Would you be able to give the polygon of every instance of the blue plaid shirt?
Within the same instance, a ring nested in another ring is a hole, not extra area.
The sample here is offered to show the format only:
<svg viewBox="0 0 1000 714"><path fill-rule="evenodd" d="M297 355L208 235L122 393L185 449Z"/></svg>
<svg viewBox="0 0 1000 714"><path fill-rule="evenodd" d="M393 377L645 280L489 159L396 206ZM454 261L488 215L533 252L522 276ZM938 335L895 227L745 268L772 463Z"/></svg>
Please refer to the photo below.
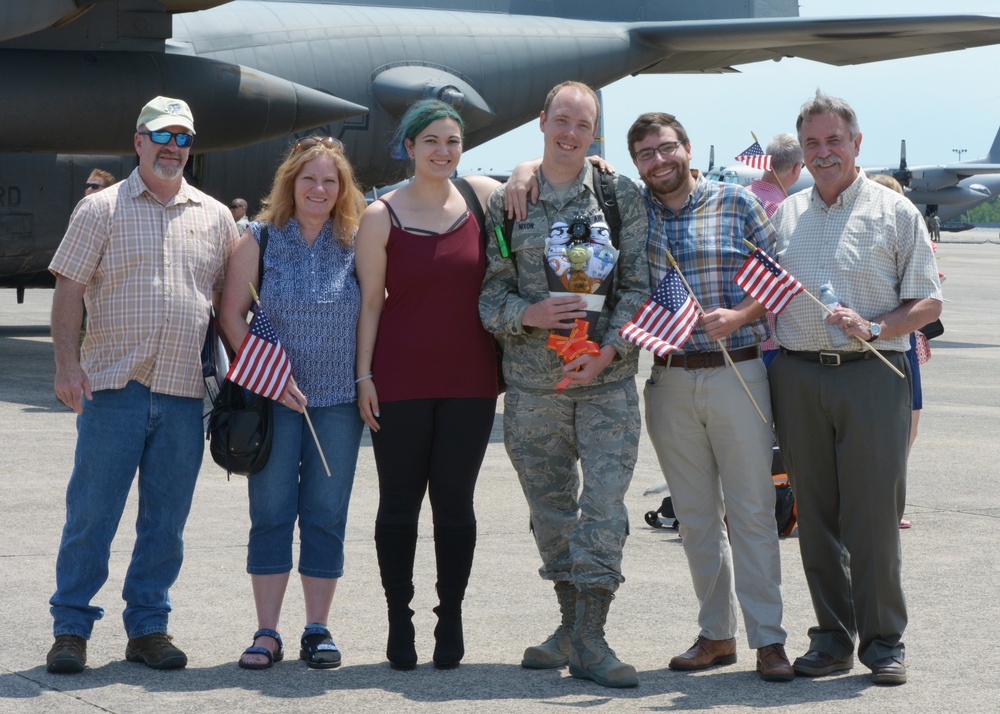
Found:
<svg viewBox="0 0 1000 714"><path fill-rule="evenodd" d="M651 287L657 286L671 266L666 253L667 248L675 259L695 298L707 312L717 307L733 308L745 299L746 294L733 280L749 253L749 249L743 244L743 238L773 255L774 237L762 204L758 198L740 186L705 180L696 170L691 170L696 179L696 186L679 211L675 212L665 206L643 186L642 192L649 217L648 249ZM729 351L760 344L767 336L767 321L762 317L742 326L723 341ZM718 343L709 337L699 323L683 348L683 352L719 351Z"/></svg>

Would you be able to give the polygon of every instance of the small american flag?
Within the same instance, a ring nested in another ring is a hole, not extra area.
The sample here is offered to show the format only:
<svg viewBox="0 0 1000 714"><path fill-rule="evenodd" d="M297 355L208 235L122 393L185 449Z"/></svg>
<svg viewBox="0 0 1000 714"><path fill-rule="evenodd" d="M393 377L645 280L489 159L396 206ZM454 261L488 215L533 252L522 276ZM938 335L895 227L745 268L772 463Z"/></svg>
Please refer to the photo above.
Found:
<svg viewBox="0 0 1000 714"><path fill-rule="evenodd" d="M750 167L766 171L771 170L771 156L765 154L756 140L752 145L734 158L742 162Z"/></svg>
<svg viewBox="0 0 1000 714"><path fill-rule="evenodd" d="M803 291L803 285L799 282L762 250L756 249L747 259L733 280L754 299L770 311L776 314L780 313L794 296Z"/></svg>
<svg viewBox="0 0 1000 714"><path fill-rule="evenodd" d="M698 319L698 315L695 303L676 270L671 268L649 298L632 319L619 330L620 335L641 348L649 350L658 356L662 357L672 350L679 349L689 337Z"/></svg>
<svg viewBox="0 0 1000 714"><path fill-rule="evenodd" d="M262 307L258 304L248 332L227 374L226 378L262 396L272 399L278 399L283 392L291 376L291 366L277 336L265 315Z"/></svg>

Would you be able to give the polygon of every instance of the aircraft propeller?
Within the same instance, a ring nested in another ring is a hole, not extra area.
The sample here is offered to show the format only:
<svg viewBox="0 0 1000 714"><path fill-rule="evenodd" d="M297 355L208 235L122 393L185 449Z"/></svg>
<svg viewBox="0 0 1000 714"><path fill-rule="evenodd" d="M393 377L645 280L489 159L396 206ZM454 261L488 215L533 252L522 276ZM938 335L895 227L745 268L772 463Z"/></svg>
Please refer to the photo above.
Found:
<svg viewBox="0 0 1000 714"><path fill-rule="evenodd" d="M904 138L901 142L900 163L899 168L892 172L892 176L904 187L908 187L910 180L912 177L912 171L909 170L907 166L906 155L906 144Z"/></svg>

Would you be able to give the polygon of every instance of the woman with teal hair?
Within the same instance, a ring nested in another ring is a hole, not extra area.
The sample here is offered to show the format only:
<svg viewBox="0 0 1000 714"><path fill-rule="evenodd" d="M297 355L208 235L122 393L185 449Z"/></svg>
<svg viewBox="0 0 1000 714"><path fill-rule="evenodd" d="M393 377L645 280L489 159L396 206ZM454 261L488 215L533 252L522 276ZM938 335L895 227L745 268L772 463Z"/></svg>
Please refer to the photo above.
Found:
<svg viewBox="0 0 1000 714"><path fill-rule="evenodd" d="M438 597L433 661L436 668L456 668L464 655L461 607L472 566L477 533L472 495L492 429L497 397L497 373L494 347L478 316L478 297L486 266L485 248L479 224L462 193L451 180L462 154L464 124L456 109L438 100L423 100L408 108L391 145L393 157L412 161L413 181L373 202L363 214L357 237L356 262L362 300L357 333L357 376L360 414L370 428L379 479L380 499L374 536L390 620L386 655L393 669L414 669L417 659L410 603L414 594L413 571L419 514L425 490L429 495L433 515ZM485 176L470 176L468 182L482 207L498 182Z"/></svg>

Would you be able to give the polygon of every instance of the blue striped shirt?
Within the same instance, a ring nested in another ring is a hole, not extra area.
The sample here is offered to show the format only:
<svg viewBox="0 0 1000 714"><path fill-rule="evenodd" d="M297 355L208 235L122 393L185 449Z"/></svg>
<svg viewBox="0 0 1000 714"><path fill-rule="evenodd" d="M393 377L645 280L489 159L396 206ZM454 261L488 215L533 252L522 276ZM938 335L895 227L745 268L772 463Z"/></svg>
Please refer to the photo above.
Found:
<svg viewBox="0 0 1000 714"><path fill-rule="evenodd" d="M746 298L746 294L733 280L749 253L742 238L773 255L774 238L762 204L753 194L739 186L706 180L697 171L691 170L696 179L695 188L677 212L672 211L651 194L646 186L642 190L649 218L648 250L651 286L657 286L670 268L667 250L673 255L695 298L706 311L719 307L732 309ZM728 350L733 350L760 344L767 336L767 321L762 317L740 327L722 342ZM719 351L718 343L709 337L699 323L683 348L684 352Z"/></svg>

